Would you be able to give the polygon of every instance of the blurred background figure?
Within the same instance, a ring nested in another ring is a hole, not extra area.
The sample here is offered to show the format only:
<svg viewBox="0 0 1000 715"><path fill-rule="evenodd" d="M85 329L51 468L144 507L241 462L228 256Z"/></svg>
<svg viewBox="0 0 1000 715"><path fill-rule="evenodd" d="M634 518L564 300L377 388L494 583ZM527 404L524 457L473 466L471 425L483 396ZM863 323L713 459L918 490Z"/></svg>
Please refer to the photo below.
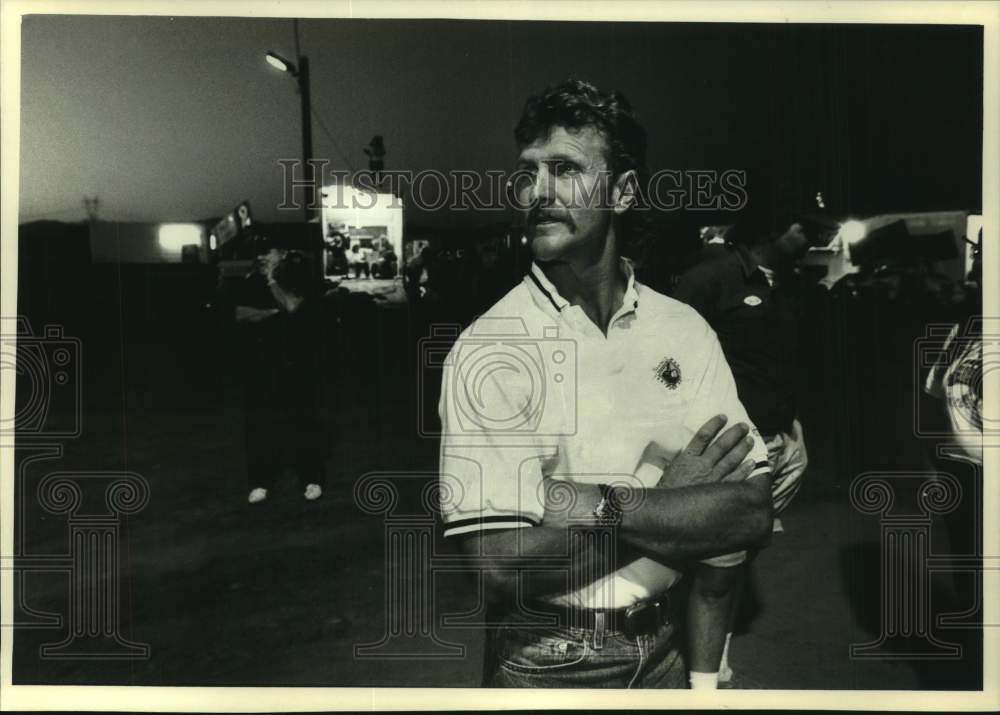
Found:
<svg viewBox="0 0 1000 715"><path fill-rule="evenodd" d="M243 327L244 351L243 376L249 496L250 504L266 501L272 486L285 469L294 472L302 488L305 499L314 500L321 497L326 453L319 402L321 379L321 324L317 281L306 256L299 251L287 251L264 240L255 269L244 280L235 310L235 320Z"/></svg>
<svg viewBox="0 0 1000 715"><path fill-rule="evenodd" d="M373 278L390 279L395 278L398 271L398 257L391 243L385 234L382 234L373 241L373 250L370 257L371 263L370 267L371 273Z"/></svg>
<svg viewBox="0 0 1000 715"><path fill-rule="evenodd" d="M363 272L366 279L371 277L369 258L370 249L364 248L358 244L354 244L351 248L348 256L349 264L353 267L355 279L360 279Z"/></svg>
<svg viewBox="0 0 1000 715"><path fill-rule="evenodd" d="M768 196L751 197L749 206L721 240L709 242L695 254L693 264L679 276L673 292L674 297L694 307L716 331L737 383L738 393L751 419L769 444L776 514L785 509L797 491L807 462L801 424L798 420L798 342L801 311L794 287L797 266L811 245L804 225L789 211L777 208Z"/></svg>
<svg viewBox="0 0 1000 715"><path fill-rule="evenodd" d="M349 272L349 266L347 254L347 247L350 241L349 237L342 231L330 224L327 231L326 244L327 248L326 257L327 262L326 271L328 275L346 276Z"/></svg>
<svg viewBox="0 0 1000 715"><path fill-rule="evenodd" d="M406 262L403 271L404 286L410 305L414 307L427 291L425 287L429 277L428 267L432 260L433 250L430 245L426 245Z"/></svg>

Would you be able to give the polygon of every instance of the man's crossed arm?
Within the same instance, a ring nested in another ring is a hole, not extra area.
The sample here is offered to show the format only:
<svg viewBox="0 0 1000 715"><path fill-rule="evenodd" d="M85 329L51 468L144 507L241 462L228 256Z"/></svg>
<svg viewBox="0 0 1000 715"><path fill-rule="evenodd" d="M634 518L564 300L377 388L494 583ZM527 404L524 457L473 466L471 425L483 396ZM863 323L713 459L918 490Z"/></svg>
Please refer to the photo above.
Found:
<svg viewBox="0 0 1000 715"><path fill-rule="evenodd" d="M657 486L642 490L635 507L624 512L616 536L626 544L663 562L692 561L765 544L771 533L772 507L769 479L765 477L748 478L754 464L744 461L752 448L746 424L733 425L715 439L727 420L722 415L710 419L694 436L688 445L666 468ZM541 561L566 556L571 524L585 524L602 497L596 485L562 482L561 486L574 491L571 510L547 507L541 526L471 534L464 539L464 552L486 562L485 574L488 593L497 600L560 593L579 576L598 577L618 567L593 549L570 549L567 569L539 568Z"/></svg>

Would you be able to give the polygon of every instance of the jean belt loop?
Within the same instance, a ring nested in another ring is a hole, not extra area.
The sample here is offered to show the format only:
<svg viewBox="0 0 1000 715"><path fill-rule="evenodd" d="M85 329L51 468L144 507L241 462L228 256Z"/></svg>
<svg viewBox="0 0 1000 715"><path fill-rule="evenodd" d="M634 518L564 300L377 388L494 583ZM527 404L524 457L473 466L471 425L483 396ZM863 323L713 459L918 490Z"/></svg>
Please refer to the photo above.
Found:
<svg viewBox="0 0 1000 715"><path fill-rule="evenodd" d="M606 624L605 621L606 614L604 610L595 611L594 617L593 650L600 650L603 648Z"/></svg>

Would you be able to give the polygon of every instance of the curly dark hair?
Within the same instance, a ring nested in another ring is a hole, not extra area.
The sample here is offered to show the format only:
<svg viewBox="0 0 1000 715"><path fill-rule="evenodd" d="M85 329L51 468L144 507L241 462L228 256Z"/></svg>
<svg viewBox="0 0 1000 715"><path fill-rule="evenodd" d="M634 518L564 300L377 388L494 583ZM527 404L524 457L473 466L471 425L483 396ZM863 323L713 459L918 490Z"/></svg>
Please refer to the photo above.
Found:
<svg viewBox="0 0 1000 715"><path fill-rule="evenodd" d="M638 179L636 187L636 204L622 216L622 252L638 259L650 231L650 223L644 194L650 173L646 164L647 138L645 130L639 123L630 102L622 93L616 90L605 92L588 82L572 78L549 87L539 94L529 97L514 131L515 140L521 149L548 135L558 126L568 130L580 130L588 127L596 129L604 136L608 149L607 163L615 179L630 170L635 171Z"/></svg>

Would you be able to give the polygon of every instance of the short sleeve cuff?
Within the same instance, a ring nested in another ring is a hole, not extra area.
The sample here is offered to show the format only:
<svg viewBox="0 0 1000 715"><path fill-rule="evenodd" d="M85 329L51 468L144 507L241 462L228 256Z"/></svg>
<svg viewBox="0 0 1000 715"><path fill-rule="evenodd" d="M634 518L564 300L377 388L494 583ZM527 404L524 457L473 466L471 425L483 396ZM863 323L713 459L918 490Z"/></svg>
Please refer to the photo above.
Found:
<svg viewBox="0 0 1000 715"><path fill-rule="evenodd" d="M701 563L712 566L722 568L729 568L737 566L746 561L746 551L733 552L735 553L726 554L702 560Z"/></svg>
<svg viewBox="0 0 1000 715"><path fill-rule="evenodd" d="M769 475L771 471L769 462L765 460L766 461L759 461L755 462L752 470L747 479L763 475Z"/></svg>
<svg viewBox="0 0 1000 715"><path fill-rule="evenodd" d="M538 526L540 522L530 517L512 514L510 515L501 515L481 516L456 519L445 524L444 537L451 537L476 532L500 530Z"/></svg>

